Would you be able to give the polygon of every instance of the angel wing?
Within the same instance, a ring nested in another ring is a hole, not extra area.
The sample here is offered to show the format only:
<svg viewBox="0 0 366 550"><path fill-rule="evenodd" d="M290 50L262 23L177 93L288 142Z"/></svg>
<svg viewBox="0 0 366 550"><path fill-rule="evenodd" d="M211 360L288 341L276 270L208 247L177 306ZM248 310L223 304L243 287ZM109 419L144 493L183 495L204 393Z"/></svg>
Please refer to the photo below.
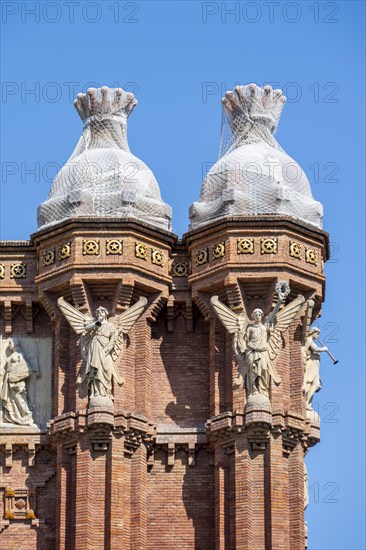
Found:
<svg viewBox="0 0 366 550"><path fill-rule="evenodd" d="M247 316L244 312L239 315L236 314L222 303L219 301L218 296L214 296L210 299L215 312L226 329L229 333L234 335L233 346L239 368L239 377L235 380L234 385L235 388L241 387L244 384L246 384L246 379L248 372L244 354L246 347L245 335L249 320Z"/></svg>
<svg viewBox="0 0 366 550"><path fill-rule="evenodd" d="M211 296L211 303L217 315L222 323L226 329L230 334L235 334L239 330L244 332L249 322L249 320L245 313L242 313L239 315L236 314L221 302L220 301L217 296Z"/></svg>
<svg viewBox="0 0 366 550"><path fill-rule="evenodd" d="M140 299L132 306L120 315L118 319L118 330L120 333L127 334L138 319L146 307L147 301L146 297L140 297Z"/></svg>
<svg viewBox="0 0 366 550"><path fill-rule="evenodd" d="M274 329L268 341L268 352L271 360L273 361L277 356L279 351L282 347L282 333L286 331L289 327L296 314L299 310L301 306L305 301L305 299L302 295L298 295L298 296L276 315Z"/></svg>
<svg viewBox="0 0 366 550"><path fill-rule="evenodd" d="M60 297L57 301L59 307L64 316L76 333L79 335L83 334L85 331L85 323L93 322L93 318L89 315L85 315L75 308L70 304L65 301L63 297Z"/></svg>
<svg viewBox="0 0 366 550"><path fill-rule="evenodd" d="M249 324L249 320L246 314L244 313L237 315L220 301L216 295L211 298L211 303L215 311L215 312L226 329L230 334L234 334L234 350L238 347L238 351L244 353L246 345L244 337L247 325Z"/></svg>
<svg viewBox="0 0 366 550"><path fill-rule="evenodd" d="M126 336L143 312L145 308L148 300L144 297L140 297L140 299L132 306L124 312L118 317L117 324L117 338L114 345L112 353L112 357L115 362L120 353L123 346L124 334Z"/></svg>

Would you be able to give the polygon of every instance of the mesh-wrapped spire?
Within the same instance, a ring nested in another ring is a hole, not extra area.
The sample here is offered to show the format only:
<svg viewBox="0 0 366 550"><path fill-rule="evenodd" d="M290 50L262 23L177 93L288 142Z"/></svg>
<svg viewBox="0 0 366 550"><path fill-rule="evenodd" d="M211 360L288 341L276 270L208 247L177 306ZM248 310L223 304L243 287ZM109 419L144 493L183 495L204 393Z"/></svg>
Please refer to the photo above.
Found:
<svg viewBox="0 0 366 550"><path fill-rule="evenodd" d="M191 229L195 228L225 216L269 214L284 214L309 223L318 227L322 226L322 205L313 198L308 179L299 165L283 151L273 136L277 128L278 122L286 99L280 90L274 90L269 86L261 88L254 84L239 86L225 94L223 101L223 122L221 136L219 159L208 173L203 183L199 200L191 205L190 210Z"/></svg>
<svg viewBox="0 0 366 550"><path fill-rule="evenodd" d="M108 217L134 217L168 230L171 228L171 208L162 201L158 184L151 170L139 159L130 152L127 140L127 119L138 102L132 93L128 93L119 88L113 89L103 87L99 89L88 89L87 94L78 94L74 104L84 124L81 137L72 155L54 179L48 199L38 207L38 226L43 227L68 218L89 216Z"/></svg>

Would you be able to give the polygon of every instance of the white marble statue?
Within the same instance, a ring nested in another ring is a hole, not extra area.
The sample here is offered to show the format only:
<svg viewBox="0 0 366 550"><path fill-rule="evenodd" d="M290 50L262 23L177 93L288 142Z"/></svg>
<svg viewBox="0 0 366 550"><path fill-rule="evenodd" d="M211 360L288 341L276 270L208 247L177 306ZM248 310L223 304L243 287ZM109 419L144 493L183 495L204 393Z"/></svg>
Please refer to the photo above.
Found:
<svg viewBox="0 0 366 550"><path fill-rule="evenodd" d="M94 319L88 315L83 314L68 303L62 297L57 300L59 306L66 319L77 334L81 336L80 341L82 356L85 368L79 376L78 380L80 383L87 382L89 393L89 406L113 406L113 380L121 386L124 382L123 378L117 373L115 362L123 346L123 339L141 315L147 303L146 298L141 297L139 301L119 316L116 324L109 321L107 308L101 307L97 308Z"/></svg>
<svg viewBox="0 0 366 550"><path fill-rule="evenodd" d="M5 362L3 379L0 393L0 397L2 404L4 421L13 424L25 426L34 426L33 416L29 404L27 388L27 382L33 372L32 369L26 360L23 354L19 344L16 339L10 339L7 348L9 354Z"/></svg>
<svg viewBox="0 0 366 550"><path fill-rule="evenodd" d="M238 315L221 303L216 295L210 299L217 315L229 333L234 335L234 349L239 366L239 377L236 385L245 386L247 397L259 394L269 397L271 378L277 386L281 381L273 366L273 362L282 347L282 338L281 334L287 330L296 314L305 300L301 294L280 311L281 304L290 291L287 283L280 282L275 286L278 297L277 303L271 313L265 318L262 309L255 309L252 314L252 323L244 312Z"/></svg>
<svg viewBox="0 0 366 550"><path fill-rule="evenodd" d="M304 381L302 391L306 401L307 410L313 411L312 402L315 393L319 391L322 386L320 378L320 353L324 352L328 352L328 348L325 345L320 347L314 342L319 339L320 331L317 327L314 327L309 330L303 347L304 369Z"/></svg>

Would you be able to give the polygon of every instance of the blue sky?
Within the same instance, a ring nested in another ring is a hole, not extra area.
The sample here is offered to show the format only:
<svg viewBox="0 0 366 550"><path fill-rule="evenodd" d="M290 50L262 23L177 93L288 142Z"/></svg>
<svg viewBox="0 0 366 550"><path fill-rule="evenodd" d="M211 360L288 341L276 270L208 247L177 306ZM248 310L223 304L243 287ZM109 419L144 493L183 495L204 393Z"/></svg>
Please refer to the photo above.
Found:
<svg viewBox="0 0 366 550"><path fill-rule="evenodd" d="M326 267L327 295L319 325L328 346L340 360L335 368L326 356L321 363L323 388L316 396L322 423L322 440L307 456L310 484L310 502L307 513L310 550L355 550L366 548L363 526L364 504L365 383L364 364L364 113L364 45L363 30L365 6L364 2L201 2L119 1L87 2L15 2L2 0L2 162L0 239L27 239L36 229L36 208L47 196L57 166L61 166L69 157L81 133L81 122L71 103L74 95L92 85L122 86L134 92L140 103L129 119L129 142L132 152L145 161L155 173L164 199L173 207L173 230L180 235L188 229L188 207L198 196L205 167L217 159L221 118L221 95L238 83L277 83L288 97L276 137L284 149L303 167L310 180L315 198L324 204L324 226L331 236L333 257Z"/></svg>

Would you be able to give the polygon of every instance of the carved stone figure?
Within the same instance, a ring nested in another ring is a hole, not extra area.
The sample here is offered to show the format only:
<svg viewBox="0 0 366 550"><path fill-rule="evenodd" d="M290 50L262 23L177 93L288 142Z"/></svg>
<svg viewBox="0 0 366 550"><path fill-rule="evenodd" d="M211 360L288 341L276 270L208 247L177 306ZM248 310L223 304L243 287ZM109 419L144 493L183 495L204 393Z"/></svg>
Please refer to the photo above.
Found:
<svg viewBox="0 0 366 550"><path fill-rule="evenodd" d="M304 367L304 383L302 389L303 395L305 396L306 402L307 410L313 411L312 402L315 393L319 391L322 386L320 378L320 353L324 352L328 352L328 348L325 346L320 347L314 342L319 339L320 331L317 327L313 327L309 331L303 347Z"/></svg>
<svg viewBox="0 0 366 550"><path fill-rule="evenodd" d="M211 302L217 315L229 333L234 335L234 349L239 366L239 377L236 385L245 385L247 397L258 394L269 397L271 378L278 386L281 381L273 366L273 361L277 356L282 344L281 334L287 330L296 314L305 300L301 294L279 312L280 305L290 291L287 283L280 282L275 286L278 297L277 303L271 313L265 318L262 310L254 309L251 323L245 313L236 314L219 301L217 296L211 297Z"/></svg>
<svg viewBox="0 0 366 550"><path fill-rule="evenodd" d="M32 375L32 370L25 359L19 344L16 340L10 339L8 346L10 353L6 361L4 369L4 375L0 395L2 403L4 420L11 423L26 426L33 426L34 424L31 410L30 410L27 392L27 379Z"/></svg>
<svg viewBox="0 0 366 550"><path fill-rule="evenodd" d="M85 364L85 369L78 379L80 383L87 381L89 392L89 407L106 405L113 406L113 380L121 386L124 382L117 372L115 362L123 346L123 339L141 315L147 303L146 298L141 297L138 302L120 315L117 319L116 325L108 321L108 312L106 308L100 306L95 313L95 318L85 315L69 304L62 297L58 299L58 304L65 317L77 334L81 336L80 341L82 357Z"/></svg>

